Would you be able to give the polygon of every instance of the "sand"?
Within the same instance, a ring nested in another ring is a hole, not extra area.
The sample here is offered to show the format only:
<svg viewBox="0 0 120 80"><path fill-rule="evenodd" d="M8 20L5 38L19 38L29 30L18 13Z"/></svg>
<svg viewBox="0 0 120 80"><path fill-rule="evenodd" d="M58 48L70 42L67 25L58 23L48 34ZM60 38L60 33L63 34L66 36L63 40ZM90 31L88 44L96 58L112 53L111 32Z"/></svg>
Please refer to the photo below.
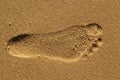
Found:
<svg viewBox="0 0 120 80"><path fill-rule="evenodd" d="M120 23L120 14L120 1L116 0L85 0L87 1L81 0L48 0L25 0L23 1L19 0L3 1L1 0L0 3L0 80L119 80L120 78L120 35L119 37L120 31ZM44 58L30 58L28 59L24 58L20 58L10 55L8 50L7 47L8 47L7 43L11 38L20 34L28 33L37 34L43 34L57 31L68 28L69 27L73 25L83 25L88 24L91 23L95 23L100 24L103 29L103 35L102 39L104 42L104 44L96 53L89 57L89 59L85 60L79 60L74 62L68 63L61 61Z"/></svg>

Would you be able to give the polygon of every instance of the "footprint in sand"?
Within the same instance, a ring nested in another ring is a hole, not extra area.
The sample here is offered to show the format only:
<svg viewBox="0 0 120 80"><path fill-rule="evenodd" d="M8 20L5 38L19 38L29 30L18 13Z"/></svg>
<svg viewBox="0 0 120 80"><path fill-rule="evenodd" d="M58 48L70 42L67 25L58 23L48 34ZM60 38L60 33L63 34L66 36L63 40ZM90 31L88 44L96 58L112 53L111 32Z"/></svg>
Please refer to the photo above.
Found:
<svg viewBox="0 0 120 80"><path fill-rule="evenodd" d="M84 59L87 56L89 56L98 51L101 46L102 46L103 42L101 36L102 38L103 31L101 27L101 26L96 23L90 23L90 24L82 26L72 26L62 30L54 32L52 32L44 34L22 34L11 38L7 43L7 48L9 52L9 54L16 57L25 58L38 58L42 57L51 59L56 60L58 60L66 62L71 62L76 61L82 58Z"/></svg>

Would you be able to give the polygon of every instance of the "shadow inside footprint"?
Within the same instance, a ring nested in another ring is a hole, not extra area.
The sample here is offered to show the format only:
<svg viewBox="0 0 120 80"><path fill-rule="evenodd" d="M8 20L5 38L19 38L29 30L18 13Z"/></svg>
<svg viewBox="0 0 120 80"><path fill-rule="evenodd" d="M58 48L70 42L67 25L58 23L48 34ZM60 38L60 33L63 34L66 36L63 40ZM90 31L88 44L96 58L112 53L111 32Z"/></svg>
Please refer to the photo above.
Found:
<svg viewBox="0 0 120 80"><path fill-rule="evenodd" d="M22 34L18 35L14 37L13 37L10 39L9 39L7 43L8 45L14 43L19 42L25 38L29 37L31 35L29 34Z"/></svg>
<svg viewBox="0 0 120 80"><path fill-rule="evenodd" d="M103 29L102 28L99 24L95 23L91 23L86 26L89 27L87 26L91 27L89 26L95 26L99 29Z"/></svg>

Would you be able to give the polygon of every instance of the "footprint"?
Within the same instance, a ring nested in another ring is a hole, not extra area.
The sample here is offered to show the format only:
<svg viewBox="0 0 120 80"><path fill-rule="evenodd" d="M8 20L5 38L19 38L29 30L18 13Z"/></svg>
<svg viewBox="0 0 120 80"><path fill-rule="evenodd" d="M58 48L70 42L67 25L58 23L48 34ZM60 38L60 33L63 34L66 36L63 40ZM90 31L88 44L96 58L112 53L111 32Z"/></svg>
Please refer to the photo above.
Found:
<svg viewBox="0 0 120 80"><path fill-rule="evenodd" d="M90 23L90 24L82 26L72 26L62 30L54 32L52 32L44 34L22 34L14 37L10 39L7 43L7 50L8 50L10 55L17 57L24 58L38 58L42 57L54 60L57 60L67 62L71 62L76 61L82 58L84 59L85 58L94 53L98 51L101 46L102 46L103 42L101 37L103 33L101 26L96 23Z"/></svg>

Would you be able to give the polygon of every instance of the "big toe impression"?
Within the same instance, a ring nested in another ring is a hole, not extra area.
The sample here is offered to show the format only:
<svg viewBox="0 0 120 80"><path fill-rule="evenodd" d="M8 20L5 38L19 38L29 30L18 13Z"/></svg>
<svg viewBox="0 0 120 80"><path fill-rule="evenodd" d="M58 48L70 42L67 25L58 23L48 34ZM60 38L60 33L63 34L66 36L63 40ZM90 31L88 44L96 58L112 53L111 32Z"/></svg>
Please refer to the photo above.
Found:
<svg viewBox="0 0 120 80"><path fill-rule="evenodd" d="M97 36L102 35L103 31L101 26L99 24L95 23L90 23L92 24L89 24L85 27L87 27L87 33L88 35Z"/></svg>

